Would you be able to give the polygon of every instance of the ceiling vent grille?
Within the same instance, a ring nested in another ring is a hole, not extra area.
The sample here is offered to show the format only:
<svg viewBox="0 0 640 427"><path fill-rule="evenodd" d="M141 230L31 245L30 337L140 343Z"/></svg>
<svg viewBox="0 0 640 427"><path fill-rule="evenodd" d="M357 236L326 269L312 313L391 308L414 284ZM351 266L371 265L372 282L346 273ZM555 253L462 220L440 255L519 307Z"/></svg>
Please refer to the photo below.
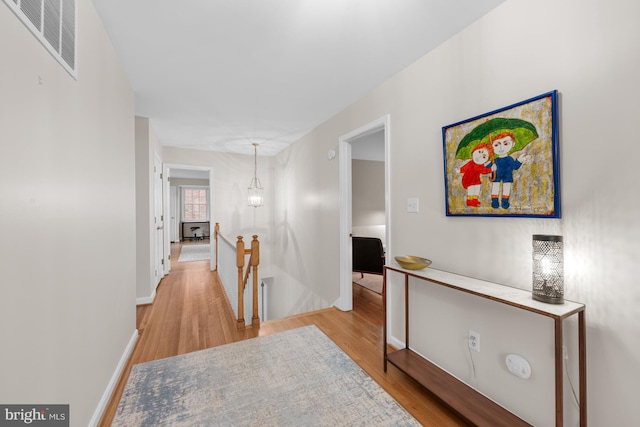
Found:
<svg viewBox="0 0 640 427"><path fill-rule="evenodd" d="M5 3L58 61L73 77L77 79L76 68L76 0L4 0Z"/></svg>

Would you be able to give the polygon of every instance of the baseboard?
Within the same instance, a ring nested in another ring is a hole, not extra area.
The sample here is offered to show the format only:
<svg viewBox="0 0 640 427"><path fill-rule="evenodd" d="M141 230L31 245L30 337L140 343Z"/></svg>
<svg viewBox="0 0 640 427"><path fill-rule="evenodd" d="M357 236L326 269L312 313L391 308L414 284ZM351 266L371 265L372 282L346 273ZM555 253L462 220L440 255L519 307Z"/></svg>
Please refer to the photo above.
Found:
<svg viewBox="0 0 640 427"><path fill-rule="evenodd" d="M137 298L136 301L136 305L145 305L152 304L154 301L156 295L156 291L155 288L151 296L147 297Z"/></svg>
<svg viewBox="0 0 640 427"><path fill-rule="evenodd" d="M389 344L393 346L398 349L406 348L405 347L405 343L392 336L388 336L387 339L387 344Z"/></svg>
<svg viewBox="0 0 640 427"><path fill-rule="evenodd" d="M353 309L352 300L350 301L346 299L342 295L335 300L330 306L330 307L334 307L340 310L341 311L350 311ZM351 304L347 303L350 302Z"/></svg>
<svg viewBox="0 0 640 427"><path fill-rule="evenodd" d="M138 338L138 331L136 328L122 356L100 401L89 423L89 427L94 427L98 425L103 414L117 384L121 376L126 364L132 353Z"/></svg>

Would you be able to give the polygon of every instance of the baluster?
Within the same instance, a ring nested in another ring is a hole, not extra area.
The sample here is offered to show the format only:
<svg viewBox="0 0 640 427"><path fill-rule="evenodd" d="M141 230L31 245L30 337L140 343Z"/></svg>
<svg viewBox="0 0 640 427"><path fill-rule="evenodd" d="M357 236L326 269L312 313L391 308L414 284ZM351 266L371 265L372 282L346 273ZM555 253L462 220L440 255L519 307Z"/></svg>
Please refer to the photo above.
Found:
<svg viewBox="0 0 640 427"><path fill-rule="evenodd" d="M238 236L236 245L237 253L238 281L238 314L237 325L238 329L245 329L244 310L244 293L243 272L245 257L245 246L242 236Z"/></svg>

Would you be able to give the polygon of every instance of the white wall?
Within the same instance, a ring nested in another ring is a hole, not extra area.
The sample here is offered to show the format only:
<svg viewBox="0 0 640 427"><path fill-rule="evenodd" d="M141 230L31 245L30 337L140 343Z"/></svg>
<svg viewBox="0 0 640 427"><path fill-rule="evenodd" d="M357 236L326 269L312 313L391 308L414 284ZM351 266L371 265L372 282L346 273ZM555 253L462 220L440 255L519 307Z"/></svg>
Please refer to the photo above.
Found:
<svg viewBox="0 0 640 427"><path fill-rule="evenodd" d="M352 221L353 227L383 225L385 224L385 198L384 177L385 167L384 162L364 160L352 160Z"/></svg>
<svg viewBox="0 0 640 427"><path fill-rule="evenodd" d="M283 312L290 313L328 306L339 296L338 257L338 161L327 161L326 150L335 149L339 137L384 115L391 115L390 153L391 165L391 245L398 254L418 254L432 259L434 267L526 289L531 287L531 234L562 234L565 242L566 298L587 303L589 418L590 425L635 425L635 396L640 377L639 335L640 289L637 285L635 264L639 254L640 227L637 222L640 207L634 177L640 149L633 137L639 109L640 28L636 23L640 8L636 1L617 0L610 2L573 0L526 2L510 0L322 125L276 157L275 186L279 189L274 210L276 224L274 268L284 273L278 278L290 296L283 295ZM559 90L562 219L445 217L441 127L553 90ZM435 315L440 319L438 328L426 330L412 341L426 355L446 362L454 373L487 393L506 400L507 405L536 425L552 425L553 403L548 386L552 368L546 323L509 309L501 310L468 298L439 292ZM518 381L504 370L501 357L504 351L520 352L532 361L535 378L528 382ZM469 328L480 329L483 341L482 351L475 361L476 377L472 377L464 340ZM393 305L392 334L401 340L403 327L395 293ZM569 355L568 365L574 379L577 364L575 342L568 340ZM406 214L406 197L420 198L420 213ZM566 395L567 425L575 425L576 408ZM411 298L420 307L431 298L421 289L413 292ZM415 321L427 326L428 317L418 317ZM435 339L435 346L426 347L426 338Z"/></svg>
<svg viewBox="0 0 640 427"><path fill-rule="evenodd" d="M351 231L353 236L378 237L386 248L385 187L385 161L363 160L353 158L352 163L352 224ZM382 154L384 158L384 137L382 137ZM353 147L365 145L356 143Z"/></svg>
<svg viewBox="0 0 640 427"><path fill-rule="evenodd" d="M151 301L154 295L154 275L152 262L155 249L149 246L152 239L151 219L153 214L153 176L152 171L153 159L150 147L150 124L149 119L135 116L135 149L136 199L136 254L137 266L136 293L137 299L147 299Z"/></svg>
<svg viewBox="0 0 640 427"><path fill-rule="evenodd" d="M171 147L163 147L163 162L167 163L184 165L207 166L213 169L213 181L210 186L210 193L213 204L211 222L211 228L218 222L221 228L220 232L234 241L238 235L244 236L245 243L250 243L252 234L258 234L261 247L261 261L259 269L261 278L271 275L270 269L273 239L273 193L280 190L274 189L272 175L273 171L272 157L258 156L257 174L265 190L265 205L258 208L249 207L247 202L248 188L254 172L254 156L239 154L186 149Z"/></svg>
<svg viewBox="0 0 640 427"><path fill-rule="evenodd" d="M330 148L338 151L338 139L333 128L325 124L275 156L274 172L275 186L278 190L275 196L274 216L275 220L273 266L274 285L269 294L270 307L275 318L325 308L333 304L339 298L339 237L338 162L337 157L328 161L327 153ZM352 129L346 128L340 135Z"/></svg>
<svg viewBox="0 0 640 427"><path fill-rule="evenodd" d="M88 425L135 330L135 251L134 98L126 78L90 1L78 0L78 81L69 76L4 4L0 4L0 94L0 181L2 200L0 204L0 260L2 273L0 307L0 334L2 341L0 356L0 403L70 403L71 426Z"/></svg>

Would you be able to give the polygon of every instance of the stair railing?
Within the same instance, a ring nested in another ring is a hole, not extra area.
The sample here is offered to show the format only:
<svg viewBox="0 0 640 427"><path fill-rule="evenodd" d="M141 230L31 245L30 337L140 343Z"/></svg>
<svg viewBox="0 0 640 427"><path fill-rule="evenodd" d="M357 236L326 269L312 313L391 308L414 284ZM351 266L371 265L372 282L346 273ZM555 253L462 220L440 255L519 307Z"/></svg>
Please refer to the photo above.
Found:
<svg viewBox="0 0 640 427"><path fill-rule="evenodd" d="M244 308L244 293L250 273L252 273L252 294L253 298L252 305L252 326L259 326L260 322L258 311L258 267L260 259L260 246L257 235L252 235L253 239L250 245L250 249L245 249L245 243L242 236L238 236L236 246L238 277L238 310L237 325L238 329L245 329ZM245 256L249 254L249 260L244 271L245 263Z"/></svg>

